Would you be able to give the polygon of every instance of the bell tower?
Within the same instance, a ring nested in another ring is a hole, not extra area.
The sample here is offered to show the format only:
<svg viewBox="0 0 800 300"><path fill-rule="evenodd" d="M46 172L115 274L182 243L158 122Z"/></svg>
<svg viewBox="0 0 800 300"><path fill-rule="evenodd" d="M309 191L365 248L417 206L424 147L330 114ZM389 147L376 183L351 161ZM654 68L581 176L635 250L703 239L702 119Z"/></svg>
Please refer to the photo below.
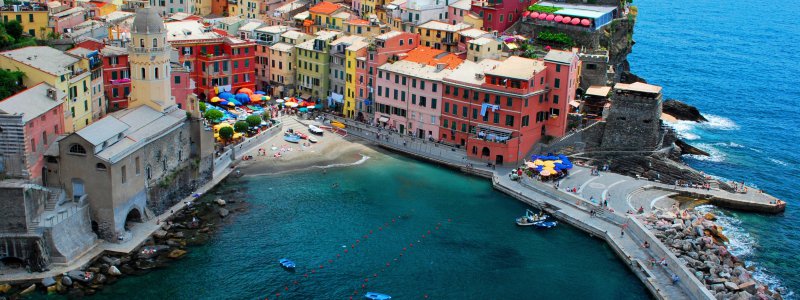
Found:
<svg viewBox="0 0 800 300"><path fill-rule="evenodd" d="M144 7L138 8L131 29L131 41L128 47L131 78L131 91L129 97L129 108L135 108L145 104L158 111L163 111L175 105L175 101L171 96L170 73L170 47L166 42L167 32L162 19L154 9L145 3Z"/></svg>

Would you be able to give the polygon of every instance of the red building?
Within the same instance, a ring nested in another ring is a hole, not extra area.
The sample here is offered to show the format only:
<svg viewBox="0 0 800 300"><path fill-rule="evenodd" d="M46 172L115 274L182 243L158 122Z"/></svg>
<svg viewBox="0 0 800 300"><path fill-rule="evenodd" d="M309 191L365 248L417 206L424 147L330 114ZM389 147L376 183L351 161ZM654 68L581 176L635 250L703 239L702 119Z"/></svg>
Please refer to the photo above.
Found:
<svg viewBox="0 0 800 300"><path fill-rule="evenodd" d="M241 88L255 89L255 43L228 36L197 21L186 21L165 23L168 32L167 41L174 48L178 49L179 55L179 62L191 73L190 77L196 82L195 92L201 100L218 94L218 89L230 90L234 92Z"/></svg>
<svg viewBox="0 0 800 300"><path fill-rule="evenodd" d="M108 105L107 107L109 112L117 111L128 107L128 96L131 87L130 72L130 67L128 61L128 52L126 48L111 46L105 46L100 50L102 62L103 78L103 85Z"/></svg>
<svg viewBox="0 0 800 300"><path fill-rule="evenodd" d="M472 2L471 11L477 14L483 18L483 30L490 31L496 30L502 33L521 18L521 14L532 4L532 0L522 0L518 1L510 0L476 0Z"/></svg>
<svg viewBox="0 0 800 300"><path fill-rule="evenodd" d="M366 65L367 69L365 96L358 96L357 101L362 104L356 106L361 108L358 114L367 120L373 119L374 109L375 91L377 82L376 77L378 73L378 67L386 63L390 60L394 61L399 59L399 55L407 52L415 48L420 45L419 34L399 31L391 31L375 37L373 41L374 46L369 47L367 53Z"/></svg>
<svg viewBox="0 0 800 300"><path fill-rule="evenodd" d="M439 140L443 142L464 147L471 158L486 160L497 164L520 161L544 136L559 137L565 135L569 101L574 99L580 71L580 61L575 53L561 51L551 51L544 60L535 60L513 56L501 62L489 59L477 63L466 61L449 76L444 79L444 90Z"/></svg>

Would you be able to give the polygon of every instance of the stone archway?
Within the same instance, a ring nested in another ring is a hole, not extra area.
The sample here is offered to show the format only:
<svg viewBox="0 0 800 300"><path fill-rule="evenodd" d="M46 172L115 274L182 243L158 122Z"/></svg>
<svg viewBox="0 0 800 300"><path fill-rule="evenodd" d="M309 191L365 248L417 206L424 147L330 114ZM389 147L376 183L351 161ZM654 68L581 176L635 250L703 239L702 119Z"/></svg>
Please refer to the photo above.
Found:
<svg viewBox="0 0 800 300"><path fill-rule="evenodd" d="M125 230L130 230L135 224L133 223L141 223L143 222L141 212L136 208L132 208L127 215L125 221L124 226Z"/></svg>

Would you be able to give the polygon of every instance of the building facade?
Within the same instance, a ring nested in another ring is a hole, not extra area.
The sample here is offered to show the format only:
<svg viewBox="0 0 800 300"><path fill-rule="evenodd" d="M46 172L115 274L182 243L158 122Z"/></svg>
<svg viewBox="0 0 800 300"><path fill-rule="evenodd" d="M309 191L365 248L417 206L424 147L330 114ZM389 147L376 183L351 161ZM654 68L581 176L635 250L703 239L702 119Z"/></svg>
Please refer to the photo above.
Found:
<svg viewBox="0 0 800 300"><path fill-rule="evenodd" d="M105 46L100 51L102 58L103 68L103 86L108 103L108 111L111 112L126 108L129 105L127 100L130 93L131 79L130 67L128 61L128 49L114 46Z"/></svg>
<svg viewBox="0 0 800 300"><path fill-rule="evenodd" d="M343 34L336 31L318 31L314 39L301 43L296 46L297 50L297 79L296 83L297 89L302 99L314 99L312 100L325 99L331 95L329 75L330 73L330 63L331 43Z"/></svg>
<svg viewBox="0 0 800 300"><path fill-rule="evenodd" d="M487 31L497 31L502 33L520 19L521 15L532 2L531 0L514 1L492 0L479 0L477 1L473 1L471 11L475 13L483 19L483 29Z"/></svg>
<svg viewBox="0 0 800 300"><path fill-rule="evenodd" d="M366 66L366 87L365 96L359 96L357 107L364 107L360 112L364 119L373 120L376 107L375 98L377 86L377 82L378 68L386 63L390 60L396 61L401 53L403 54L419 46L420 41L418 34L399 31L391 31L375 37L375 38L367 48Z"/></svg>
<svg viewBox="0 0 800 300"><path fill-rule="evenodd" d="M5 5L0 8L0 17L4 23L12 20L16 20L22 25L24 32L39 39L46 39L49 33L52 32L52 26L49 25L50 16L47 6L15 5Z"/></svg>

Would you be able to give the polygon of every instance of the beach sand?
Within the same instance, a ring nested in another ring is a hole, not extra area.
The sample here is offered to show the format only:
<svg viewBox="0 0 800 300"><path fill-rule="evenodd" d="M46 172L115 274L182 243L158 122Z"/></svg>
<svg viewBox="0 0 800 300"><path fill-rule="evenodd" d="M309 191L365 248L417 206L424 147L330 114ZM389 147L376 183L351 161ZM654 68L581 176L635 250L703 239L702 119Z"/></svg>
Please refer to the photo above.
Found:
<svg viewBox="0 0 800 300"><path fill-rule="evenodd" d="M286 142L282 133L271 138L248 153L253 156L252 160L242 161L239 165L240 170L247 176L273 174L317 168L322 168L351 165L360 163L375 155L377 151L369 147L359 139L344 137L332 132L326 131L323 136L309 134L307 126L299 122L293 117L283 117L283 132L290 128L297 132L311 136L319 141L315 143L309 143L306 139L297 144ZM266 149L266 156L258 156L259 149ZM280 158L273 157L277 153L282 153ZM308 120L302 120L306 123L313 122Z"/></svg>

